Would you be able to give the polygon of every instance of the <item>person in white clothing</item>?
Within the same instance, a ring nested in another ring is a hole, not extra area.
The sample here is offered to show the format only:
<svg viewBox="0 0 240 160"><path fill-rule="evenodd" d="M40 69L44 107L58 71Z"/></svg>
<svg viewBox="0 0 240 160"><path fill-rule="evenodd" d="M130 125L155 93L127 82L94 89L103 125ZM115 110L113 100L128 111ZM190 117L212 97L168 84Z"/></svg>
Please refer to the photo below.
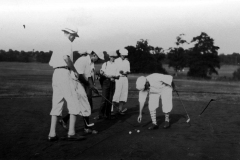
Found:
<svg viewBox="0 0 240 160"><path fill-rule="evenodd" d="M54 50L50 60L49 65L53 67L54 71L52 81L53 92L52 105L52 109L50 114L51 116L51 124L50 131L48 137L48 141L57 141L58 137L56 134L56 128L58 117L62 115L63 106L66 102L69 111L70 119L69 128L67 136L67 140L81 140L86 138L75 133L75 126L77 115L89 116L91 112L89 108L79 107L81 105L81 101L79 101L77 93L75 90L75 82L71 76L71 71L77 80L82 75L79 75L73 64L73 60L72 43L78 35L76 30L69 28L65 28L61 31L63 31L65 38L64 43L59 46L58 50Z"/></svg>
<svg viewBox="0 0 240 160"><path fill-rule="evenodd" d="M84 102L86 102L87 107L91 108L91 112L92 110L92 100L91 93L93 89L96 93L96 89L97 90L94 84L92 76L92 68L91 64L95 62L100 58L102 59L103 58L103 54L99 53L91 52L91 54L86 53L88 52L84 52L82 53L78 53L81 55L76 61L74 65L76 69L79 74L83 74L84 79L81 81L84 83L78 83L77 90L79 93L84 91L85 93L84 95L80 94L79 95L80 97L78 98L82 98ZM97 132L97 131L92 129L88 126L89 124L89 117L87 116L83 116L84 120L85 127L84 130L85 133L91 133L96 134ZM65 128L67 128L67 123L69 119L69 113L58 122ZM87 93L87 97L86 95Z"/></svg>
<svg viewBox="0 0 240 160"><path fill-rule="evenodd" d="M120 114L124 114L124 112L128 109L126 108L123 109L124 104L127 102L128 94L128 79L127 77L130 72L130 64L128 60L126 58L128 55L128 50L126 49L119 49L120 57L115 60L115 64L116 63L118 67L118 71L120 75L120 77L117 81L116 79L116 85L115 92L113 98L113 100L114 106L118 106L118 111Z"/></svg>
<svg viewBox="0 0 240 160"><path fill-rule="evenodd" d="M138 122L140 123L142 119L142 110L148 94L149 96L149 103L148 105L152 121L152 125L149 128L150 130L155 129L159 128L158 127L156 119L156 110L159 106L159 99L161 96L162 104L162 110L165 115L165 122L163 127L165 128L169 128L170 126L169 120L169 115L172 109L172 92L175 88L175 86L173 82L173 77L170 75L166 75L157 73L153 73L145 77L143 76L139 77L136 82L136 87L139 91L139 105L140 109L138 118Z"/></svg>

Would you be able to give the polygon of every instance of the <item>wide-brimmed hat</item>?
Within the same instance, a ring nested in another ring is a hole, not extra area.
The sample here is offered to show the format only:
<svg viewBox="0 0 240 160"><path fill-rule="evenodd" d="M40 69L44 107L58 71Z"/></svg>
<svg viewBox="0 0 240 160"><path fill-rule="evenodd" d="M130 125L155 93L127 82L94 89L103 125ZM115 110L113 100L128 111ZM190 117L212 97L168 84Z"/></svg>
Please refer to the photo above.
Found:
<svg viewBox="0 0 240 160"><path fill-rule="evenodd" d="M145 87L146 81L147 81L146 77L142 76L141 76L137 79L136 84L136 88L139 90L143 90Z"/></svg>
<svg viewBox="0 0 240 160"><path fill-rule="evenodd" d="M71 28L65 28L61 30L64 31L65 31L75 36L75 37L79 37L78 32L78 30L76 29L71 29L73 28L69 29Z"/></svg>
<svg viewBox="0 0 240 160"><path fill-rule="evenodd" d="M126 56L128 55L128 50L124 48L125 49L120 49L119 52L121 55Z"/></svg>

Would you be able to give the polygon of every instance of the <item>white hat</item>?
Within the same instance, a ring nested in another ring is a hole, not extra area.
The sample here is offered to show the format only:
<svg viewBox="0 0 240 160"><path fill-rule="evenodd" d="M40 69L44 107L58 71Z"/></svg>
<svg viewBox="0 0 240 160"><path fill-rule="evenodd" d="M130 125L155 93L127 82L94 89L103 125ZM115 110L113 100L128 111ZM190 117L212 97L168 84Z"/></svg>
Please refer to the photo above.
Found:
<svg viewBox="0 0 240 160"><path fill-rule="evenodd" d="M120 49L119 52L121 55L127 56L128 54L128 50L126 49Z"/></svg>
<svg viewBox="0 0 240 160"><path fill-rule="evenodd" d="M145 86L146 82L146 77L142 76L138 78L136 82L136 88L139 90L143 90Z"/></svg>
<svg viewBox="0 0 240 160"><path fill-rule="evenodd" d="M98 57L100 59L104 60L104 56L103 52L94 52Z"/></svg>
<svg viewBox="0 0 240 160"><path fill-rule="evenodd" d="M111 51L113 52L109 52L108 55L112 57L118 56L117 55L116 51Z"/></svg>
<svg viewBox="0 0 240 160"><path fill-rule="evenodd" d="M71 30L68 26L67 28L62 29L62 31L65 31L76 36L77 37L79 37L78 32L78 30L76 29L72 29L71 27Z"/></svg>

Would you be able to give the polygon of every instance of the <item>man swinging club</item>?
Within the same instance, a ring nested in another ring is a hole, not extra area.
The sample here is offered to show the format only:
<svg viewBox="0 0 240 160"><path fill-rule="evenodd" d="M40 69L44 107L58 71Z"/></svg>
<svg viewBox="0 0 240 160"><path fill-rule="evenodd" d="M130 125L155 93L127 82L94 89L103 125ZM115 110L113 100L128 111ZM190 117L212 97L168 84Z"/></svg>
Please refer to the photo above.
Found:
<svg viewBox="0 0 240 160"><path fill-rule="evenodd" d="M136 82L136 87L139 91L139 104L140 110L138 118L138 122L140 123L142 119L142 110L144 106L144 104L146 100L147 95L149 94L149 109L152 121L152 125L147 129L153 130L154 129L158 129L158 127L156 119L156 110L159 106L159 99L161 96L162 104L162 108L163 112L165 115L165 122L163 128L166 128L165 129L170 127L169 118L169 113L171 112L172 108L172 92L175 88L175 86L173 82L172 83L173 77L171 76L157 73L153 73L145 77L143 76L139 77Z"/></svg>

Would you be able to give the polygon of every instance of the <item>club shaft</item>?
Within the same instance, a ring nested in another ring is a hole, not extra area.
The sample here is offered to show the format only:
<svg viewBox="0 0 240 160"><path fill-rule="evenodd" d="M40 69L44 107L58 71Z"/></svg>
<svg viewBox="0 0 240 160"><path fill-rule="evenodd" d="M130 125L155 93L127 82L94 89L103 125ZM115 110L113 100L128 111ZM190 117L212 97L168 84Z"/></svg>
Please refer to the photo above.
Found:
<svg viewBox="0 0 240 160"><path fill-rule="evenodd" d="M201 115L207 108L212 101L213 100L210 100L206 107L205 107L199 115L200 117Z"/></svg>
<svg viewBox="0 0 240 160"><path fill-rule="evenodd" d="M185 108L185 107L179 95L177 90L175 90L179 98L184 109L189 119L190 119L190 118L186 109Z"/></svg>

